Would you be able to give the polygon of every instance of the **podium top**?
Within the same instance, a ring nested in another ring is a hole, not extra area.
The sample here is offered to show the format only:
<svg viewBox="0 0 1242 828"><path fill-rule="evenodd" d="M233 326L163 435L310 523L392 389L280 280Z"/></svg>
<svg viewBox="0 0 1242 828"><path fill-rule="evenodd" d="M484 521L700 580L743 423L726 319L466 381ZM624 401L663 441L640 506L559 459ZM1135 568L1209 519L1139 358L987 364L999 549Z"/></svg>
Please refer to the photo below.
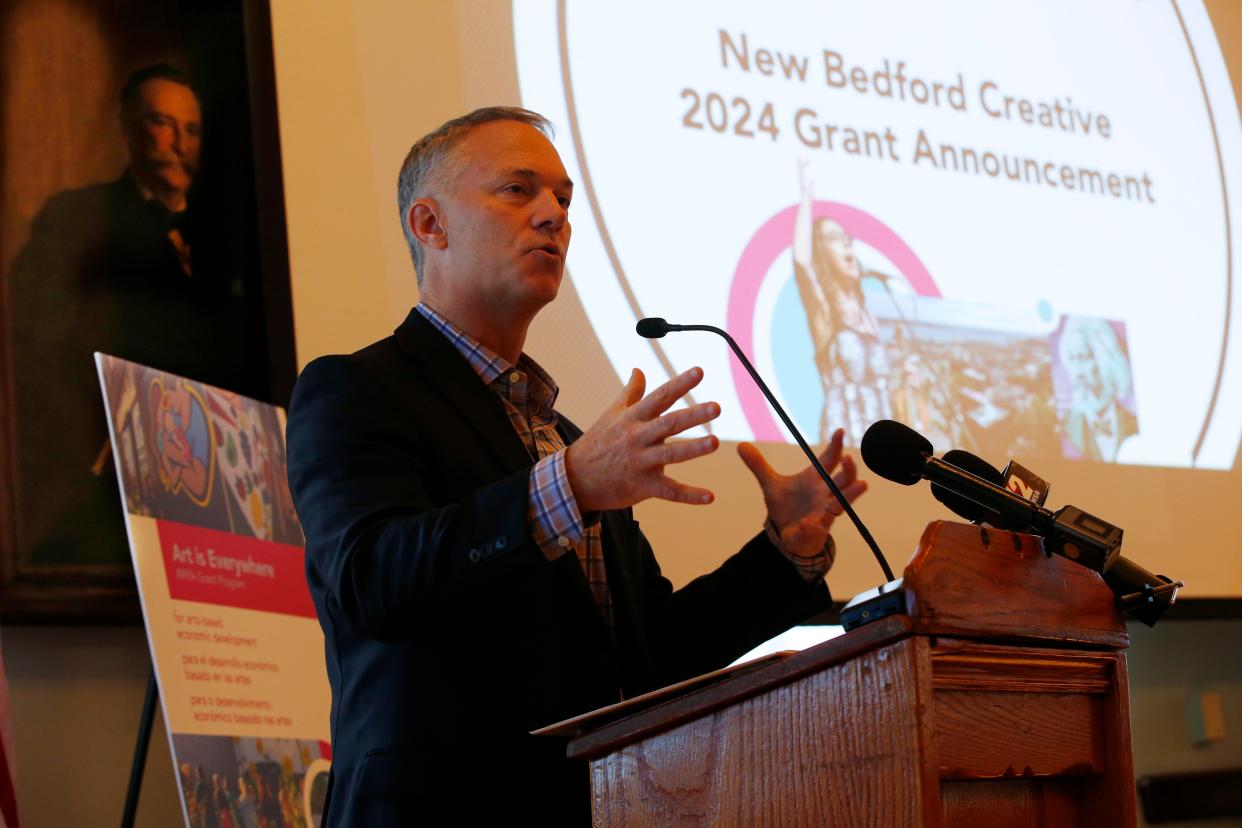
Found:
<svg viewBox="0 0 1242 828"><path fill-rule="evenodd" d="M1119 649L1129 646L1129 636L1113 595L1098 573L1055 555L1045 555L1039 537L955 522L935 521L926 527L916 552L903 573L906 608L916 633L1067 646Z"/></svg>

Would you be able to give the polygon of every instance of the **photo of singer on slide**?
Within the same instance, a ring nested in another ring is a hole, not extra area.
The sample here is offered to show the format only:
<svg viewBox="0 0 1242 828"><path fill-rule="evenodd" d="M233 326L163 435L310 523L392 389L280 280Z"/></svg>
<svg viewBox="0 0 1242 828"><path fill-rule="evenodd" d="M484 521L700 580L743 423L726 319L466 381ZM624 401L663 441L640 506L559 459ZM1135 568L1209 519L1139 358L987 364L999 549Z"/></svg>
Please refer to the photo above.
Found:
<svg viewBox="0 0 1242 828"><path fill-rule="evenodd" d="M720 416L715 401L675 407L705 376L692 367L647 394L643 372L634 369L621 393L585 432L556 412L557 384L523 349L531 320L558 295L570 239L570 207L574 189L542 116L523 109L492 106L450 121L414 143L400 172L397 204L419 280L420 301L393 335L349 356L324 356L307 365L296 385L288 420L289 473L293 496L306 533L308 583L325 636L333 703L333 762L323 825L376 827L443 818L460 825L585 824L591 819L587 764L565 758L565 739L530 736L537 728L724 665L831 603L824 577L834 559L833 519L844 510L813 469L782 475L748 442L738 448L766 503L766 523L717 569L674 592L631 513L632 506L651 497L690 505L711 503L713 492L674 480L667 467L709 454L720 445L714 434L670 441ZM866 491L838 428L819 457L848 502ZM479 778L480 761L505 772Z"/></svg>
<svg viewBox="0 0 1242 828"><path fill-rule="evenodd" d="M856 442L870 423L893 416L888 384L890 372L877 321L867 307L861 284L863 274L850 236L838 222L828 218L812 219L813 184L807 173L808 161L801 159L798 168L801 195L794 232L793 247L794 272L807 319L823 390L824 402L820 420L820 435L828 435L832 423L842 424Z"/></svg>

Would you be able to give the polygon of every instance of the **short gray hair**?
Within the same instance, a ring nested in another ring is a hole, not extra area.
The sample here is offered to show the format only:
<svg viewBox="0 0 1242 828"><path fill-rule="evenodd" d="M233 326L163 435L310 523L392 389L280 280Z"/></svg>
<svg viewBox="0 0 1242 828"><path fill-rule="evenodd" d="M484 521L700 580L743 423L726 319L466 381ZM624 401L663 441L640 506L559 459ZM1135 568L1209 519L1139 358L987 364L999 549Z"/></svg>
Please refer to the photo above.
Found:
<svg viewBox="0 0 1242 828"><path fill-rule="evenodd" d="M421 243L412 233L407 222L407 215L414 200L433 194L432 190L443 186L445 175L452 170L448 163L454 149L471 130L479 125L495 121L514 121L530 125L550 138L554 135L551 124L543 115L518 107L493 106L477 109L465 115L448 121L418 140L407 153L399 172L397 196L401 222L420 285L423 279L423 267L424 251Z"/></svg>

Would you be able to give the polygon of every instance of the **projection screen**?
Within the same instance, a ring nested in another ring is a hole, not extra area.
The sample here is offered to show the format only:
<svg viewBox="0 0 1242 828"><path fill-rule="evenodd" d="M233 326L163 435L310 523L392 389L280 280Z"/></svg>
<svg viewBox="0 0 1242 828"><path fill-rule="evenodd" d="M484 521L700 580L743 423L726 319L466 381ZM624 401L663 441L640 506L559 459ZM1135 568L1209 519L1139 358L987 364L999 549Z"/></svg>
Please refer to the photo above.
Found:
<svg viewBox="0 0 1242 828"><path fill-rule="evenodd" d="M1239 444L1242 440L1242 377L1235 223L1242 212L1242 126L1231 75L1242 76L1242 37L1226 3L1155 2L1001 4L810 2L610 5L553 1L461 4L446 11L397 3L335 8L316 27L297 21L293 4L273 3L299 358L355 348L388 332L417 299L395 209L395 173L408 144L443 120L481 104L519 104L547 115L557 128L555 143L576 186L568 277L561 297L534 329L527 350L562 382L562 410L587 426L637 366L655 383L694 364L707 373L694 398L718 400L724 413L711 427L726 445L678 474L717 491L718 503L702 508L650 503L637 510L670 577L682 583L725 557L760 524L762 505L731 445L750 439L786 470L802 464L789 436L722 341L697 332L648 341L633 334L637 318L717 325L732 332L812 443L839 424L854 447L870 421L894 417L928 436L938 452L965 448L1000 468L1013 458L1052 483L1049 506L1072 503L1126 529L1123 553L1148 568L1186 581L1186 597L1242 596ZM900 571L927 521L952 518L922 484L909 490L875 478L857 508ZM882 580L865 547L842 520L833 589L841 600ZM340 303L359 305L358 324L340 322ZM322 174L329 156L344 186L334 190Z"/></svg>

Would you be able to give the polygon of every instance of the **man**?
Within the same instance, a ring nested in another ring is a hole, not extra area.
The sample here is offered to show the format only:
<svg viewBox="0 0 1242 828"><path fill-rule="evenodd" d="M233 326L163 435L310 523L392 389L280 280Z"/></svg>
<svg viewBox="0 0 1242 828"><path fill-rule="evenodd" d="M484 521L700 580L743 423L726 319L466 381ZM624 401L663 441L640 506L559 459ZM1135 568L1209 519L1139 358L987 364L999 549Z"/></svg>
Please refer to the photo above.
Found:
<svg viewBox="0 0 1242 828"><path fill-rule="evenodd" d="M244 363L235 330L239 315L231 277L213 278L210 268L199 267L197 222L191 209L190 189L199 168L202 122L198 98L183 72L159 63L133 73L120 93L120 126L130 163L116 180L52 195L32 223L30 239L16 259L10 285L22 506L19 518L19 543L33 563L119 563L128 559L114 474L107 462L108 439L92 352L97 350L212 383L236 388Z"/></svg>
<svg viewBox="0 0 1242 828"><path fill-rule="evenodd" d="M668 412L703 376L692 368L644 397L644 377L636 370L619 397L585 434L555 412L553 380L522 351L529 323L558 293L570 236L568 213L573 189L540 115L514 108L487 108L447 123L413 145L400 176L399 206L420 281L421 302L392 336L350 356L325 357L309 364L295 387L288 428L290 482L307 537L307 578L324 633L332 699L333 761L324 826L585 824L590 820L586 766L564 759L565 741L529 736L535 728L725 664L829 602L822 576L831 560L830 523L840 510L811 470L788 478L774 472L752 445L740 451L763 488L771 523L718 570L673 593L628 507L651 496L695 505L711 502L712 493L669 478L664 467L715 451L713 435L670 444L667 439L718 416L714 402ZM842 452L839 431L822 458L850 499L865 489Z"/></svg>
<svg viewBox="0 0 1242 828"><path fill-rule="evenodd" d="M820 425L821 440L832 423L843 423L856 441L873 422L892 417L888 388L890 370L879 335L878 323L867 308L861 285L862 273L851 237L837 221L826 218L813 220L812 209L813 187L805 172L806 160L799 163L801 197L795 222L793 254L796 283L805 310L824 396Z"/></svg>

